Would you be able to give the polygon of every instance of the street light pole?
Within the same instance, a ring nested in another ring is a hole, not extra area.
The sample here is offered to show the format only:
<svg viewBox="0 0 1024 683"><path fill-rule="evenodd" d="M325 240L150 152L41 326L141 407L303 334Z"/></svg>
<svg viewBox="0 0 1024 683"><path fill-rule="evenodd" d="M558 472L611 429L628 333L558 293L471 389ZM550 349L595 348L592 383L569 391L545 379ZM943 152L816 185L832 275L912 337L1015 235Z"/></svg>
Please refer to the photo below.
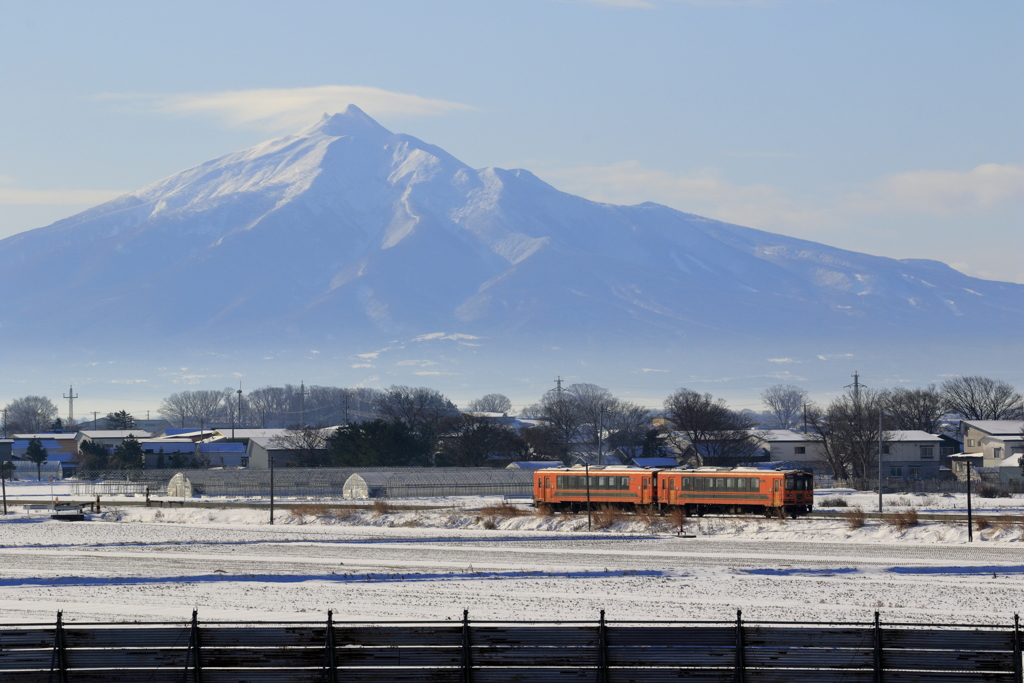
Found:
<svg viewBox="0 0 1024 683"><path fill-rule="evenodd" d="M601 405L599 411L598 436L598 466L604 466L603 457L603 416L606 411L605 406Z"/></svg>
<svg viewBox="0 0 1024 683"><path fill-rule="evenodd" d="M968 538L969 542L973 542L973 527L972 510L971 487L971 462L967 460L967 504L968 526Z"/></svg>
<svg viewBox="0 0 1024 683"><path fill-rule="evenodd" d="M269 456L270 482L270 525L274 525L274 458Z"/></svg>
<svg viewBox="0 0 1024 683"><path fill-rule="evenodd" d="M4 515L8 514L6 496L6 468L4 467L7 463L3 461L0 461L0 486L2 486L3 506L3 513Z"/></svg>

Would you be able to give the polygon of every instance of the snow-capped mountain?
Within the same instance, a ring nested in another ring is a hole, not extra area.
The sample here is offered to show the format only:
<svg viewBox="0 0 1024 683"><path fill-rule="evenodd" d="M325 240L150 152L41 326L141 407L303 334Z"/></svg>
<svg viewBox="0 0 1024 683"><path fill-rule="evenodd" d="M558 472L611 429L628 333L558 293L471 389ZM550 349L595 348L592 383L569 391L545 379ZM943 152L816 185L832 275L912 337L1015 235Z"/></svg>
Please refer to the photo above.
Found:
<svg viewBox="0 0 1024 683"><path fill-rule="evenodd" d="M997 330L1001 340L1019 339L1024 330L1024 285L975 280L935 261L884 259L686 214L654 203L628 206L597 203L556 190L526 170L471 169L448 153L413 137L391 132L353 106L306 130L213 160L46 227L0 240L0 344L10 350L77 348L81 352L163 363L153 356L158 348L230 356L299 356L312 349L387 383L400 363L454 373L515 349L542 363L552 346L563 361L589 357L638 365L628 359L639 350L683 351L708 359L722 352L765 359L771 353L873 344L877 353L963 353L962 330ZM390 369L382 365L381 349L405 348ZM999 349L1013 354L1015 341L997 342ZM427 348L422 341L447 341Z"/></svg>

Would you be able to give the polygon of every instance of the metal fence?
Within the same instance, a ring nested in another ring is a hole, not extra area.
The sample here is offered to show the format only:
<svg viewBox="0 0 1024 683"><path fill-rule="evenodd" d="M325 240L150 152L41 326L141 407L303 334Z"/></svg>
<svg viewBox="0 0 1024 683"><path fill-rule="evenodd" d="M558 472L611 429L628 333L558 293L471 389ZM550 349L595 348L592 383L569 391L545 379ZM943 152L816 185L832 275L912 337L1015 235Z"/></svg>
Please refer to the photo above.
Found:
<svg viewBox="0 0 1024 683"><path fill-rule="evenodd" d="M55 624L0 625L0 677L6 683L49 681L142 682L327 682L548 683L575 681L603 683L658 683L681 680L715 683L933 683L937 681L1023 683L1020 622L1002 626L883 624L876 613L874 623L744 622L739 611L734 621L628 623L607 621L603 610L597 622L471 622L464 611L461 622L340 623L328 612L326 623L200 623L195 612L190 623L65 625L59 612Z"/></svg>
<svg viewBox="0 0 1024 683"><path fill-rule="evenodd" d="M967 493L967 481L957 479L924 479L882 478L882 493ZM878 490L878 480L838 480L833 478L821 479L816 474L815 479L815 488L851 488L859 490ZM974 479L972 483L972 492L977 493L985 487L992 487L1012 493L1018 493L1022 492L1020 484L1013 482L1006 483L988 479L984 480Z"/></svg>

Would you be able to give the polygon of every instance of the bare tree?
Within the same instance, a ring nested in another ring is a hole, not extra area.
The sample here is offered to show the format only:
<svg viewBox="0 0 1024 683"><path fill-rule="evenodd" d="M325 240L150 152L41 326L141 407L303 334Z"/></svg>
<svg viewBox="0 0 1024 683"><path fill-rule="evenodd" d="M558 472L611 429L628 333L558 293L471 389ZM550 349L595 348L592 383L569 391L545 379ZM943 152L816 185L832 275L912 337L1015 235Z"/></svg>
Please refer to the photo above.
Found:
<svg viewBox="0 0 1024 683"><path fill-rule="evenodd" d="M798 425L803 406L807 403L808 395L806 391L798 387L791 385L776 384L765 389L761 394L761 399L775 418L781 429L791 429Z"/></svg>
<svg viewBox="0 0 1024 683"><path fill-rule="evenodd" d="M440 427L446 419L457 415L457 407L441 393L429 388L393 385L379 394L376 403L376 408L381 417L389 421L403 423L432 444L436 443Z"/></svg>
<svg viewBox="0 0 1024 683"><path fill-rule="evenodd" d="M851 475L864 483L871 474L872 469L878 466L879 412L884 408L884 393L862 388L857 392L852 391L835 398L824 411L813 405L808 410L808 421L813 441L821 444L827 461L836 477L844 478ZM892 432L882 431L881 440L891 442L893 437Z"/></svg>
<svg viewBox="0 0 1024 683"><path fill-rule="evenodd" d="M10 434L19 433L36 433L48 431L57 417L58 411L55 405L46 397L32 395L12 400L5 408L6 412L5 431Z"/></svg>
<svg viewBox="0 0 1024 683"><path fill-rule="evenodd" d="M487 466L505 466L514 461L527 459L529 447L524 439L515 433L510 427L496 423L490 419L469 414L463 414L451 419L439 444L438 464L444 466L470 467Z"/></svg>
<svg viewBox="0 0 1024 683"><path fill-rule="evenodd" d="M618 446L642 446L652 430L652 415L650 409L628 401L616 400L612 406L607 410L603 421L605 429L610 433L610 444Z"/></svg>
<svg viewBox="0 0 1024 683"><path fill-rule="evenodd" d="M276 447L282 448L293 454L300 465L304 467L317 467L325 465L328 458L326 450L328 440L332 431L321 425L315 426L297 424L288 428L281 434L275 436L270 439L270 444Z"/></svg>
<svg viewBox="0 0 1024 683"><path fill-rule="evenodd" d="M664 400L664 415L673 425L675 431L669 432L669 438L681 453L691 443L708 465L729 466L757 456L758 447L750 437L754 423L747 417L728 408L724 400L713 397L710 393L701 394L692 390L682 388Z"/></svg>
<svg viewBox="0 0 1024 683"><path fill-rule="evenodd" d="M502 394L494 393L496 394L488 394L478 399L475 399L469 403L467 410L471 412L489 412L506 414L511 410L512 406L510 399Z"/></svg>
<svg viewBox="0 0 1024 683"><path fill-rule="evenodd" d="M222 415L225 401L230 399L231 389L223 391L213 390L200 390L179 392L169 396L162 401L160 411L164 418L183 427L203 427L212 425L214 421Z"/></svg>
<svg viewBox="0 0 1024 683"><path fill-rule="evenodd" d="M941 390L946 403L946 409L964 419L971 420L1022 420L1024 398L1011 385L1003 381L979 376L964 376L949 379L942 383Z"/></svg>
<svg viewBox="0 0 1024 683"><path fill-rule="evenodd" d="M942 395L933 384L925 388L908 388L900 387L883 392L880 397L883 402L887 425L893 429L906 430L920 430L932 434L938 433L940 423L945 412L945 403Z"/></svg>

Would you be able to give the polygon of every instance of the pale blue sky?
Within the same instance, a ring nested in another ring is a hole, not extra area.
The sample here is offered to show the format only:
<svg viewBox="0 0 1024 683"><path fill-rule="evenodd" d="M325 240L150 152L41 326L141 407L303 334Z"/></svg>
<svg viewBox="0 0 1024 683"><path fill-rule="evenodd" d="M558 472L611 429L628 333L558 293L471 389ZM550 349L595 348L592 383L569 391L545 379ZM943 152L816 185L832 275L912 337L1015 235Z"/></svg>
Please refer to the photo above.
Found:
<svg viewBox="0 0 1024 683"><path fill-rule="evenodd" d="M40 226L224 153L299 129L352 100L389 127L435 143L473 166L527 167L559 188L596 199L628 203L653 200L696 213L875 254L943 260L971 275L1024 282L1024 135L1024 2L765 0L606 0L602 2L539 0L308 2L22 2L0 0L0 237Z"/></svg>

